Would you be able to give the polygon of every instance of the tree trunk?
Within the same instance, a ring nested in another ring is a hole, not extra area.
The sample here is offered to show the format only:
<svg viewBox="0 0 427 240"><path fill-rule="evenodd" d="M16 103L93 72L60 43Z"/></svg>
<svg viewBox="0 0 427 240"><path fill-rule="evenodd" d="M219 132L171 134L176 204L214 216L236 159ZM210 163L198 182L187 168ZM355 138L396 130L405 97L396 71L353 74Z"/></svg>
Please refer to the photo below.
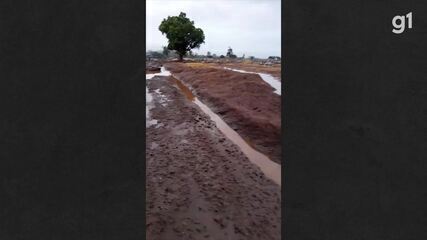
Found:
<svg viewBox="0 0 427 240"><path fill-rule="evenodd" d="M183 58L184 54L179 54L179 61L182 62L183 60Z"/></svg>

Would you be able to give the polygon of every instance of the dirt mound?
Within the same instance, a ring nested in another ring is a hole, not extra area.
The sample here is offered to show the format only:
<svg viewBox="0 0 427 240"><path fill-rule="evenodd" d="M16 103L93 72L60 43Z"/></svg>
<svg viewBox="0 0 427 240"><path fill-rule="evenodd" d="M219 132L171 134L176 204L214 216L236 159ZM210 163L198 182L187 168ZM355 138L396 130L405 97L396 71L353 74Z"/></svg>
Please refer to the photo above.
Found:
<svg viewBox="0 0 427 240"><path fill-rule="evenodd" d="M244 70L249 72L253 72L264 73L269 74L280 80L281 80L281 69L280 65L278 66L268 66L251 63L226 63L221 65L224 67L235 68L235 69Z"/></svg>
<svg viewBox="0 0 427 240"><path fill-rule="evenodd" d="M282 65L278 64L271 66L262 65L254 63L248 62L207 62L201 61L203 62L188 63L185 65L195 68L213 68L222 69L225 67L241 70L243 70L249 72L263 73L271 75L281 81L281 66Z"/></svg>
<svg viewBox="0 0 427 240"><path fill-rule="evenodd" d="M146 63L146 68L145 68L147 73L155 72L159 72L161 69L162 64L160 62L156 62L150 61Z"/></svg>
<svg viewBox="0 0 427 240"><path fill-rule="evenodd" d="M164 65L176 77L191 87L199 98L207 104L212 110L218 114L249 143L259 151L267 155L274 161L280 163L281 161L281 144L280 140L281 124L281 97L273 93L274 89L260 78L257 74L247 74L223 69L204 67L191 67L182 63L168 63Z"/></svg>

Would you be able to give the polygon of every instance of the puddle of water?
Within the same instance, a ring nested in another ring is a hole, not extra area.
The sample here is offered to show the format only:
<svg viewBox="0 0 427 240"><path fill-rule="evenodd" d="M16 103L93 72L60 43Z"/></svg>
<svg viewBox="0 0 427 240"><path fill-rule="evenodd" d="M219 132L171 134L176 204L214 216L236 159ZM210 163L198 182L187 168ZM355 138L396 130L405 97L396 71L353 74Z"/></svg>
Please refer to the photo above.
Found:
<svg viewBox="0 0 427 240"><path fill-rule="evenodd" d="M148 127L156 124L159 122L155 119L151 119L150 116L150 111L154 106L152 100L153 102L153 97L151 93L150 94L146 85L146 127ZM150 79L154 77L155 76L170 76L171 74L170 72L165 69L166 68L162 66L161 69L161 71L157 73L147 74L146 75L146 79ZM156 93L160 93L158 92L156 91Z"/></svg>
<svg viewBox="0 0 427 240"><path fill-rule="evenodd" d="M152 102L153 98L151 93L149 93L147 86L146 89L146 127L148 127L157 123L157 120L153 119L150 118L150 109L153 108L153 104Z"/></svg>
<svg viewBox="0 0 427 240"><path fill-rule="evenodd" d="M209 116L213 120L220 131L235 144L236 144L252 163L259 167L264 174L273 181L280 186L281 184L281 166L278 164L272 161L265 155L257 151L253 148L235 131L227 124L216 114L209 108L194 96L189 88L185 86L182 82L175 78L174 77L175 82L179 88L184 94L188 100L192 101L201 108L201 110Z"/></svg>
<svg viewBox="0 0 427 240"><path fill-rule="evenodd" d="M195 97L189 88L186 87L182 82L175 78L174 77L175 82L179 88L186 97L188 100L193 101L194 101Z"/></svg>
<svg viewBox="0 0 427 240"><path fill-rule="evenodd" d="M242 73L246 73L257 74L266 82L272 87L276 90L274 92L279 95L281 95L281 82L276 78L271 75L263 73L250 72L242 70L225 67L223 68L229 70L230 70Z"/></svg>
<svg viewBox="0 0 427 240"><path fill-rule="evenodd" d="M166 96L161 93L160 89L156 89L154 92L158 95L160 99L159 101L161 105L165 107L167 106L167 102L171 102L170 101Z"/></svg>
<svg viewBox="0 0 427 240"><path fill-rule="evenodd" d="M169 76L171 75L170 71L166 70L166 68L162 66L160 71L161 72L157 73L146 74L146 79L150 79L154 77L155 76Z"/></svg>

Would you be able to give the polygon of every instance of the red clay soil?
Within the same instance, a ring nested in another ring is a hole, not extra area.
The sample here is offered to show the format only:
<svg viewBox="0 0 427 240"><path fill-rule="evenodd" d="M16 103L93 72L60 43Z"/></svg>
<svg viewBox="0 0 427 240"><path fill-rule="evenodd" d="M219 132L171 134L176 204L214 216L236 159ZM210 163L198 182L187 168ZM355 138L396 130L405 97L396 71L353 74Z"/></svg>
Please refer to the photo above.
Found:
<svg viewBox="0 0 427 240"><path fill-rule="evenodd" d="M256 72L269 74L275 77L280 80L281 80L281 67L280 65L270 66L261 65L253 63L224 63L226 64L222 64L222 66L246 71L251 72Z"/></svg>
<svg viewBox="0 0 427 240"><path fill-rule="evenodd" d="M247 74L223 69L204 67L190 67L184 63L168 63L164 65L175 77L182 81L191 88L196 95L228 124L235 130L254 148L270 157L270 159L281 164L281 97L273 92L274 90L270 85L265 82L256 74Z"/></svg>
<svg viewBox="0 0 427 240"><path fill-rule="evenodd" d="M261 65L256 63L246 62L207 62L209 63L201 62L195 62L197 63L185 61L183 62L189 63L190 66L193 65L205 67L218 68L222 69L225 67L252 72L269 74L281 81L281 65L279 64L275 64L271 66Z"/></svg>

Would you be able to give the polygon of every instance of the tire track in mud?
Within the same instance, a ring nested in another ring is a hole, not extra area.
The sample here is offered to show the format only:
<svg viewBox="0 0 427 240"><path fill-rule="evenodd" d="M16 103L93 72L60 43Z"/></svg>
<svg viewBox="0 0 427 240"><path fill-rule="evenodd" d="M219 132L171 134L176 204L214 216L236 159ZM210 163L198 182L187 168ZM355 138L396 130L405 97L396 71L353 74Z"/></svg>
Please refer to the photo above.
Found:
<svg viewBox="0 0 427 240"><path fill-rule="evenodd" d="M193 103L185 99L173 82L170 77L156 77L147 81L149 90L153 97L154 108L151 109L151 116L159 122L147 128L146 141L147 229L147 239L280 239L281 213L280 187L265 177L263 173L249 161L243 153L217 129L214 123ZM166 97L169 101L166 105L160 102Z"/></svg>

